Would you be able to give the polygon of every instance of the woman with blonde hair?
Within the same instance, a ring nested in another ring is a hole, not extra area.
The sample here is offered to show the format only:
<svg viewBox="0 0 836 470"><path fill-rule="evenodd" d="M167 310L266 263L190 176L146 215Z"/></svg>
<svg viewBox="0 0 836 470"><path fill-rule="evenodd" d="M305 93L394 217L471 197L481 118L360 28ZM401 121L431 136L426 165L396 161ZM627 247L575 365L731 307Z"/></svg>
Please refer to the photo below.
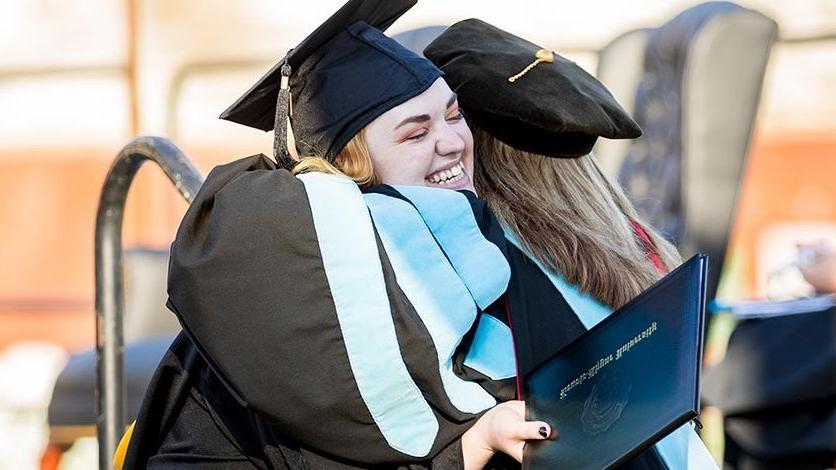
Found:
<svg viewBox="0 0 836 470"><path fill-rule="evenodd" d="M511 271L502 251L484 236L472 206L473 140L452 93L433 64L396 43L381 32L416 2L407 0L351 0L290 53L222 115L224 119L275 132L276 163L260 154L214 168L186 212L171 248L167 304L184 328L164 357L148 389L127 448L123 468L282 468L293 469L416 468L483 468L499 452L520 460L525 441L549 437L549 424L524 420L524 403L514 400L514 345L500 305ZM302 157L298 163L290 154L294 148Z"/></svg>

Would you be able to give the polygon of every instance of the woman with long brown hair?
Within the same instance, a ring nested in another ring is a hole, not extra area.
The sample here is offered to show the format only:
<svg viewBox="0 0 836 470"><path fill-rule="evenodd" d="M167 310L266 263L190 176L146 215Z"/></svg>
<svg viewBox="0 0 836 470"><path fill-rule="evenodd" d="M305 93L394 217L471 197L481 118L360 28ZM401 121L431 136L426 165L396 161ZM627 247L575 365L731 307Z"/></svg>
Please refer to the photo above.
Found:
<svg viewBox="0 0 836 470"><path fill-rule="evenodd" d="M676 267L682 261L674 246L649 226L643 223L621 188L602 173L591 154L575 158L554 158L512 147L472 124L476 149L475 178L477 191L507 228L516 235L527 252L552 271L559 272L567 281L610 307L618 308L658 280L660 275Z"/></svg>
<svg viewBox="0 0 836 470"><path fill-rule="evenodd" d="M509 244L507 251L512 273L507 298L518 362L518 377L522 377L647 288L681 262L675 247L642 221L617 184L601 172L590 152L597 138L637 138L642 132L601 83L570 60L479 20L471 19L452 25L424 50L424 54L443 70L473 131L475 160L474 176L475 190L497 216ZM717 467L694 432L686 424L629 463L630 468L708 468Z"/></svg>

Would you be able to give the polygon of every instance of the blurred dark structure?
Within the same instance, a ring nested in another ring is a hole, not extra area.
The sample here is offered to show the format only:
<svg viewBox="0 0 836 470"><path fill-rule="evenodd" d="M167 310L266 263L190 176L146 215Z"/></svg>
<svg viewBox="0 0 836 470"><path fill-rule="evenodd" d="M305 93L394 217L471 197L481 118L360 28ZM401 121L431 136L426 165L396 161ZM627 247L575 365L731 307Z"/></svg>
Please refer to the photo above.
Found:
<svg viewBox="0 0 836 470"><path fill-rule="evenodd" d="M708 298L716 297L740 182L749 149L764 73L778 31L775 22L759 13L727 2L712 2L692 7L658 28L633 31L620 36L602 51L598 74L642 126L646 135L604 157L618 171L619 179L642 216L672 240L686 257L698 251L710 254ZM771 469L820 469L832 466L836 457L836 348L833 309L825 311L741 322L729 340L726 358L704 374L704 403L718 407L724 415L725 467L740 470Z"/></svg>
<svg viewBox="0 0 836 470"><path fill-rule="evenodd" d="M821 311L742 321L732 334L724 360L704 373L703 399L706 404L718 407L725 417L725 460L728 467L740 470L792 469L830 469L836 460L836 307Z"/></svg>
<svg viewBox="0 0 836 470"><path fill-rule="evenodd" d="M698 251L709 255L708 299L715 297L725 256L740 181L749 148L767 62L778 32L776 23L760 13L726 2L710 2L691 7L658 28L636 30L621 35L601 51L597 74L642 127L645 135L624 146L615 154L603 156L609 166L616 168L619 180L644 220L658 229L677 246L685 259Z"/></svg>

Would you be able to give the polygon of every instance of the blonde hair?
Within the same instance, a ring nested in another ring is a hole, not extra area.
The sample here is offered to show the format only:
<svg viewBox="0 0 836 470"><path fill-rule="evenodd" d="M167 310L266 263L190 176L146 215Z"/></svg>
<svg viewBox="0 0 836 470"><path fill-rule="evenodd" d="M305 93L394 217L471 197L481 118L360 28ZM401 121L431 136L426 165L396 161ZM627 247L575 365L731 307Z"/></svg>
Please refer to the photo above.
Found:
<svg viewBox="0 0 836 470"><path fill-rule="evenodd" d="M364 187L380 184L379 176L375 173L364 135L365 129L354 136L336 156L333 164L321 156L303 156L291 171L293 175L309 172L319 172L344 175L354 180L359 186Z"/></svg>
<svg viewBox="0 0 836 470"><path fill-rule="evenodd" d="M505 144L478 127L472 126L476 158L474 181L477 191L504 224L516 234L522 246L547 268L563 275L566 280L609 306L620 307L658 279L658 271L645 252L644 242L638 238L631 224L631 220L640 224L649 237L666 270L670 270L680 263L680 258L675 248L650 227L641 223L635 210L617 184L613 183L599 170L591 156L574 159L551 158L523 151Z"/></svg>

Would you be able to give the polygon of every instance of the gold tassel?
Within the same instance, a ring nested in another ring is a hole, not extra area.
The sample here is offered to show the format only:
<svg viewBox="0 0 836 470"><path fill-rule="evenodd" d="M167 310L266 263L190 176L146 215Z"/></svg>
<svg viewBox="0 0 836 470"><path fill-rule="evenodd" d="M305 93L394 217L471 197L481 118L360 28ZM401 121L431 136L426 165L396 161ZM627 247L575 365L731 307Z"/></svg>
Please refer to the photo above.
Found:
<svg viewBox="0 0 836 470"><path fill-rule="evenodd" d="M517 74L513 76L508 78L508 81L512 83L519 79L541 62L550 63L554 61L554 55L553 51L546 49L539 49L535 54L535 61L530 64Z"/></svg>

